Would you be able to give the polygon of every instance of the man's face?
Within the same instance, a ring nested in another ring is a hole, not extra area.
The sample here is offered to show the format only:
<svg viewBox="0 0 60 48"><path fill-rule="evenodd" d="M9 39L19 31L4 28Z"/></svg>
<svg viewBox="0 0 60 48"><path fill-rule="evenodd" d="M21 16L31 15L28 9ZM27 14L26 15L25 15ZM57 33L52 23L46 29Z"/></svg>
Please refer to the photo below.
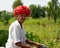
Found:
<svg viewBox="0 0 60 48"><path fill-rule="evenodd" d="M19 21L19 22L23 23L25 21L26 17L26 15L24 14L20 14L16 17Z"/></svg>

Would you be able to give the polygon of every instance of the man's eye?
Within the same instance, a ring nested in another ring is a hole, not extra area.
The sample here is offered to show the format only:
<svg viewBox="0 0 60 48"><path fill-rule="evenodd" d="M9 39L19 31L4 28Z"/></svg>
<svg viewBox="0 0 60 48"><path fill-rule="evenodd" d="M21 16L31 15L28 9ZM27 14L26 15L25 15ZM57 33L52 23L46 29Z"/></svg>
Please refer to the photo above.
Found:
<svg viewBox="0 0 60 48"><path fill-rule="evenodd" d="M22 14L21 16L23 16Z"/></svg>

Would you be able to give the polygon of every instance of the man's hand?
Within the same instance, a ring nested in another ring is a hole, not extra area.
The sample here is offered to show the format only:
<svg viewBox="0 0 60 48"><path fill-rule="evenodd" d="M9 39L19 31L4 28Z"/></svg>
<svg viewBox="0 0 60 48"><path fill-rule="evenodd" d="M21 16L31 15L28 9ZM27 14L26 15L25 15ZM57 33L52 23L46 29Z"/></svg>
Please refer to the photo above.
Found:
<svg viewBox="0 0 60 48"><path fill-rule="evenodd" d="M47 46L43 44L36 43L37 48L47 48Z"/></svg>
<svg viewBox="0 0 60 48"><path fill-rule="evenodd" d="M36 42L30 41L32 40L27 39L26 42L27 43L31 45L35 45L37 48L48 48L46 46Z"/></svg>
<svg viewBox="0 0 60 48"><path fill-rule="evenodd" d="M36 44L37 48L42 48L43 46L41 44L37 43Z"/></svg>
<svg viewBox="0 0 60 48"><path fill-rule="evenodd" d="M30 46L26 46L26 48L33 48Z"/></svg>
<svg viewBox="0 0 60 48"><path fill-rule="evenodd" d="M27 45L26 48L33 48L31 46Z"/></svg>

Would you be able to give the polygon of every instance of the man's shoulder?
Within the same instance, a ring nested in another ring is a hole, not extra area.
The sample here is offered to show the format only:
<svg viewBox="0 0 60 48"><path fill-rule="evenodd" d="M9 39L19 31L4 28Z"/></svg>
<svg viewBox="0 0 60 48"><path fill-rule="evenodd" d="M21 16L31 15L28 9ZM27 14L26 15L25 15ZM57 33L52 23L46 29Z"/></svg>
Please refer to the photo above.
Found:
<svg viewBox="0 0 60 48"><path fill-rule="evenodd" d="M13 22L10 26L11 27L15 27L19 26L19 25L17 20Z"/></svg>

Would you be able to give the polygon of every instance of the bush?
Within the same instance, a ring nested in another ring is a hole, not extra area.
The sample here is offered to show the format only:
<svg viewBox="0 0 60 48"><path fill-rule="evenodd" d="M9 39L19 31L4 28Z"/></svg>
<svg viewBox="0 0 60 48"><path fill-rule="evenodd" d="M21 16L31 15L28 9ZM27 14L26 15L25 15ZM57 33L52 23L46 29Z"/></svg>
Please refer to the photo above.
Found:
<svg viewBox="0 0 60 48"><path fill-rule="evenodd" d="M4 30L0 30L0 47L4 46L2 47L4 47L8 37L8 31Z"/></svg>
<svg viewBox="0 0 60 48"><path fill-rule="evenodd" d="M38 35L37 35L32 32L27 32L26 35L27 38L33 41L38 42L43 44L43 42Z"/></svg>

